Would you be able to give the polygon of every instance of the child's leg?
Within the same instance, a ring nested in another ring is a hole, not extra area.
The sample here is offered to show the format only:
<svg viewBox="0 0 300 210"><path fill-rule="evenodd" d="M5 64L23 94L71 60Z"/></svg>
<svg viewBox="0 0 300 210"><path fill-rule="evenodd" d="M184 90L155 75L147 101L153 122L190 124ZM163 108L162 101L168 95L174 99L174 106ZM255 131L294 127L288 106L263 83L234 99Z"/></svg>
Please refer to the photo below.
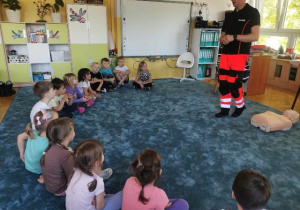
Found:
<svg viewBox="0 0 300 210"><path fill-rule="evenodd" d="M103 79L100 83L99 81L99 84L96 90L98 92L100 92L103 85Z"/></svg>
<svg viewBox="0 0 300 210"><path fill-rule="evenodd" d="M139 84L135 82L133 82L133 85L135 89L141 89L141 88L140 84Z"/></svg>
<svg viewBox="0 0 300 210"><path fill-rule="evenodd" d="M42 175L40 175L40 177L36 180L40 183L43 184L44 183L44 179Z"/></svg>
<svg viewBox="0 0 300 210"><path fill-rule="evenodd" d="M105 195L105 205L103 209L104 210L121 209L122 207L122 201L123 193L124 192L120 191L119 192L115 194L111 194Z"/></svg>
<svg viewBox="0 0 300 210"><path fill-rule="evenodd" d="M128 81L129 75L128 74L126 75L122 75L121 81L118 83L120 84L124 83L127 79Z"/></svg>
<svg viewBox="0 0 300 210"><path fill-rule="evenodd" d="M120 73L115 73L115 75L119 84L123 84L121 82L122 79L120 75L118 74Z"/></svg>
<svg viewBox="0 0 300 210"><path fill-rule="evenodd" d="M172 205L168 208L165 209L169 210L188 210L189 208L189 204L183 199L170 199L170 202L172 202Z"/></svg>
<svg viewBox="0 0 300 210"><path fill-rule="evenodd" d="M152 87L152 83L146 83L148 84L144 84L144 87Z"/></svg>

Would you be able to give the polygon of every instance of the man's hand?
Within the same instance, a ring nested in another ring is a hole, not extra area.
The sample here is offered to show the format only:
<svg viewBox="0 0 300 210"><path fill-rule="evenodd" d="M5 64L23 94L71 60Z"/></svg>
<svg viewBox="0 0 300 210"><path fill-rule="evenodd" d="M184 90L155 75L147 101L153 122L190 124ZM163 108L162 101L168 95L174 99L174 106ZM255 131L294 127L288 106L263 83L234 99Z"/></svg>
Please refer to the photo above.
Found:
<svg viewBox="0 0 300 210"><path fill-rule="evenodd" d="M233 35L226 34L228 35L225 36L225 39L229 42L235 41L234 40Z"/></svg>

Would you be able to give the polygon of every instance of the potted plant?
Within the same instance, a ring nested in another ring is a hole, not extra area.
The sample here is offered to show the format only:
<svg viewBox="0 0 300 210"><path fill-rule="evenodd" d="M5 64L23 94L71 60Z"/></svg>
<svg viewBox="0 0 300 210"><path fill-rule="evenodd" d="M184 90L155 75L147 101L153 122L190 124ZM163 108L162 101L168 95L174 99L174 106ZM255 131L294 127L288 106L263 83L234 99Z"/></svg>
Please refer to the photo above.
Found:
<svg viewBox="0 0 300 210"><path fill-rule="evenodd" d="M13 22L20 22L20 11L21 7L19 1L17 0L2 0L2 4L4 4L4 7L7 8L6 12L8 20L8 21Z"/></svg>
<svg viewBox="0 0 300 210"><path fill-rule="evenodd" d="M37 9L37 15L38 15L40 19L35 22L46 22L46 20L44 20L44 16L49 12L47 11L50 11L51 4L50 3L46 3L46 0L39 0L36 2L32 2L36 5Z"/></svg>
<svg viewBox="0 0 300 210"><path fill-rule="evenodd" d="M64 7L64 3L63 0L55 0L55 2L52 6L51 4L52 11L51 16L53 24L54 23L61 23L62 21L62 15L63 14L59 13L58 14L60 7Z"/></svg>

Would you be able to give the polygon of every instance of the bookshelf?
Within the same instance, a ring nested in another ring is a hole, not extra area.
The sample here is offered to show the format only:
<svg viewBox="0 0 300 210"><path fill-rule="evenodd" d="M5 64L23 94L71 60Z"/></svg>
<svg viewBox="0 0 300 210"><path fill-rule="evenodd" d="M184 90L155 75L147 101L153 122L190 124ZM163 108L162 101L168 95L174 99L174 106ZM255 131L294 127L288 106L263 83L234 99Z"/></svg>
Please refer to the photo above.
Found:
<svg viewBox="0 0 300 210"><path fill-rule="evenodd" d="M193 30L192 47L191 52L193 53L195 60L195 64L190 70L190 76L198 80L205 79L215 78L217 64L218 60L219 44L219 40L221 29L203 28L197 28Z"/></svg>

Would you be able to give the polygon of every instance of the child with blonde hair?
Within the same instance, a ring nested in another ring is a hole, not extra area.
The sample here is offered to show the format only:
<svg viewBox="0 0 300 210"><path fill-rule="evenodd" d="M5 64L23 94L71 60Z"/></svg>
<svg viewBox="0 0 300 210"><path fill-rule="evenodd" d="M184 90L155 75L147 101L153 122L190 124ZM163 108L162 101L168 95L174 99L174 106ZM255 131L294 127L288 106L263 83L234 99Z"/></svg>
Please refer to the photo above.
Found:
<svg viewBox="0 0 300 210"><path fill-rule="evenodd" d="M99 63L95 62L93 62L91 66L91 76L90 85L92 89L93 90L99 92L106 92L106 89L104 88L102 88L104 83L103 78L99 71L100 66Z"/></svg>
<svg viewBox="0 0 300 210"><path fill-rule="evenodd" d="M94 139L90 139L81 142L75 147L74 152L74 164L75 169L74 173L71 178L66 193L66 208L71 210L76 209L98 209L117 210L121 209L122 195L122 191L114 195L106 195L105 197L105 192L103 178L99 177L99 175L101 172L101 167L104 160L103 149L102 145L98 140Z"/></svg>
<svg viewBox="0 0 300 210"><path fill-rule="evenodd" d="M178 210L189 210L189 205L185 200L181 199L169 199L164 190L161 189L155 186L160 178L162 172L161 165L161 158L159 154L154 150L150 149L146 149L139 154L131 165L131 169L134 175L128 179L125 184L123 191L122 210L131 210L136 209L143 210L154 209L161 210L159 209Z"/></svg>
<svg viewBox="0 0 300 210"><path fill-rule="evenodd" d="M30 119L32 123L33 121L33 119L36 113L40 111L42 109L47 110L45 109L50 109L52 108L48 105L51 99L53 99L55 96L55 91L54 91L52 83L48 81L39 81L41 82L37 82L33 87L33 90L36 96L37 95L40 99L33 107L30 114ZM35 129L35 127L33 124L32 128Z"/></svg>
<svg viewBox="0 0 300 210"><path fill-rule="evenodd" d="M150 90L152 86L152 79L151 74L148 69L147 67L147 63L145 61L141 61L139 64L138 71L134 82L133 83L134 89L141 89Z"/></svg>
<svg viewBox="0 0 300 210"><path fill-rule="evenodd" d="M125 60L123 56L121 56L117 58L117 62L118 66L116 66L113 72L114 72L118 82L118 86L115 88L119 88L122 85L124 85L124 83L128 83L129 81L129 77L130 71L126 65L125 67Z"/></svg>
<svg viewBox="0 0 300 210"><path fill-rule="evenodd" d="M88 107L92 106L94 103L91 97L85 97L79 90L77 84L78 84L78 80L75 74L71 73L66 73L63 78L65 85L67 94L71 94L73 97L73 103L77 103L77 111L80 113L82 113L86 111L84 110Z"/></svg>
<svg viewBox="0 0 300 210"><path fill-rule="evenodd" d="M79 82L78 87L79 91L87 97L91 97L93 99L102 97L101 96L101 95L96 93L91 87L90 83L91 77L91 73L89 69L87 68L81 68L78 73L78 78Z"/></svg>
<svg viewBox="0 0 300 210"><path fill-rule="evenodd" d="M48 140L46 136L46 130L49 123L51 121L58 118L57 112L49 110L41 110L35 114L34 118L32 123L28 123L25 129L25 132L18 135L17 143L20 155L20 159L25 163L25 168L32 173L41 174L40 160L44 151L45 151L49 144ZM39 182L43 182L42 175L38 180ZM35 130L32 129L31 126L33 123L35 126ZM24 153L24 146L27 139L25 151Z"/></svg>

